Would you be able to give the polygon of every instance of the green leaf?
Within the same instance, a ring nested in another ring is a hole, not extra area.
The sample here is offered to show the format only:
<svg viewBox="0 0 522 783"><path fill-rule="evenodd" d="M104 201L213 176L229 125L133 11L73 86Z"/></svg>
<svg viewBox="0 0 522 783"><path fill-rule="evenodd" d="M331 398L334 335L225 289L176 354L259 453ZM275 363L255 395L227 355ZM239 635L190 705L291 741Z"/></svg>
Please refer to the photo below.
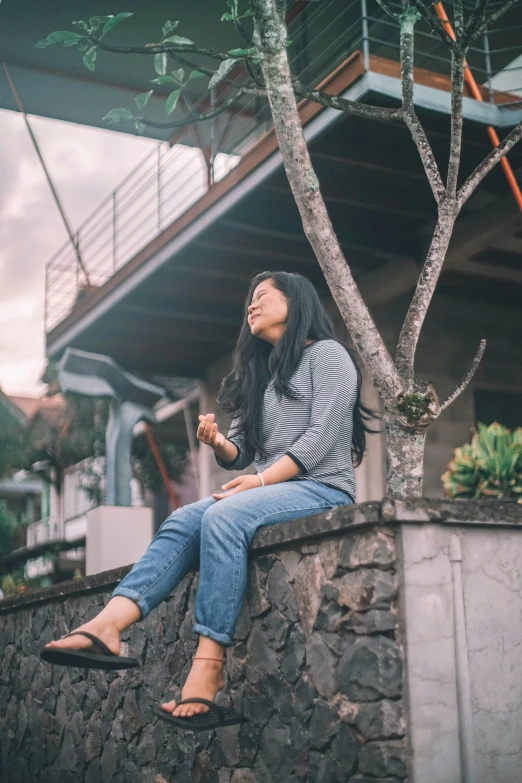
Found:
<svg viewBox="0 0 522 783"><path fill-rule="evenodd" d="M127 109L121 108L111 110L102 118L110 123L108 124L115 124L124 121L132 120L135 116Z"/></svg>
<svg viewBox="0 0 522 783"><path fill-rule="evenodd" d="M134 122L134 126L137 131L137 132L141 134L145 129L146 127L143 122L139 121L141 120L137 120Z"/></svg>
<svg viewBox="0 0 522 783"><path fill-rule="evenodd" d="M167 64L167 54L165 53L154 54L154 69L158 75L163 76L166 74Z"/></svg>
<svg viewBox="0 0 522 783"><path fill-rule="evenodd" d="M90 25L91 31L95 31L104 25L109 20L110 16L94 16L89 19L89 23Z"/></svg>
<svg viewBox="0 0 522 783"><path fill-rule="evenodd" d="M172 30L176 29L179 24L179 21L166 21L162 28L163 37L167 36Z"/></svg>
<svg viewBox="0 0 522 783"><path fill-rule="evenodd" d="M174 77L170 75L166 75L164 76L160 76L155 78L150 81L154 84L156 84L161 85L169 83L177 83L176 79L174 79Z"/></svg>
<svg viewBox="0 0 522 783"><path fill-rule="evenodd" d="M225 12L221 17L221 21L228 21L226 22L234 21L234 17L235 18L231 13Z"/></svg>
<svg viewBox="0 0 522 783"><path fill-rule="evenodd" d="M82 20L78 21L75 21L71 23L76 26L77 26L86 31L90 30L89 29L89 26L87 22Z"/></svg>
<svg viewBox="0 0 522 783"><path fill-rule="evenodd" d="M62 43L65 45L67 41L72 41L72 43L66 45L72 45L78 41L79 39L83 37L71 31L56 31L49 34L46 38L39 41L36 45L37 48L45 48L53 44Z"/></svg>
<svg viewBox="0 0 522 783"><path fill-rule="evenodd" d="M83 61L85 65L89 70L94 71L95 69L95 63L97 55L97 46L92 46L94 47L89 48L83 57Z"/></svg>
<svg viewBox="0 0 522 783"><path fill-rule="evenodd" d="M231 55L235 57L246 57L255 52L255 48L250 48L248 49L236 49L230 50L226 53L230 55Z"/></svg>
<svg viewBox="0 0 522 783"><path fill-rule="evenodd" d="M227 6L232 9L233 13L234 11L236 16L237 15L238 1L239 0L227 0Z"/></svg>
<svg viewBox="0 0 522 783"><path fill-rule="evenodd" d="M188 77L187 81L189 81L206 76L207 75L197 70L193 70Z"/></svg>
<svg viewBox="0 0 522 783"><path fill-rule="evenodd" d="M208 89L211 89L221 82L230 72L236 66L238 61L235 59L227 59L220 64L219 68L213 75L210 80L208 85Z"/></svg>
<svg viewBox="0 0 522 783"><path fill-rule="evenodd" d="M69 39L63 42L63 47L78 46L80 51L84 51L88 48L89 44L89 39L85 36L77 36L79 37ZM80 44L82 44L82 48L80 48Z"/></svg>
<svg viewBox="0 0 522 783"><path fill-rule="evenodd" d="M237 18L241 19L253 16L252 15L252 13L251 9L247 9L240 17Z"/></svg>
<svg viewBox="0 0 522 783"><path fill-rule="evenodd" d="M171 72L172 75L175 80L179 85L183 84L183 79L185 74L185 70L182 68L176 70Z"/></svg>
<svg viewBox="0 0 522 783"><path fill-rule="evenodd" d="M154 91L150 90L151 91L145 92L140 94L135 97L135 102L138 108L138 109L142 110L147 104L150 98Z"/></svg>
<svg viewBox="0 0 522 783"><path fill-rule="evenodd" d="M163 40L162 43L168 43L166 42L182 45L193 45L194 43L193 41L185 37L175 35L175 36L168 37Z"/></svg>
<svg viewBox="0 0 522 783"><path fill-rule="evenodd" d="M102 35L105 35L124 19L135 15L131 12L123 12L116 15L110 16L104 26Z"/></svg>
<svg viewBox="0 0 522 783"><path fill-rule="evenodd" d="M166 113L170 115L176 107L178 102L181 90L179 89L170 93L167 98L165 107Z"/></svg>

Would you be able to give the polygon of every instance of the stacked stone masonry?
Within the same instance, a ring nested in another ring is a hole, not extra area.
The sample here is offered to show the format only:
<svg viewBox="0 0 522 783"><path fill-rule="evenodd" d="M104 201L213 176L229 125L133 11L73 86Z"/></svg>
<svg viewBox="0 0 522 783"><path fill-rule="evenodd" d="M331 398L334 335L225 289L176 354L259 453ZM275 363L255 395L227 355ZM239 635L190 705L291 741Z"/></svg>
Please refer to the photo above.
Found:
<svg viewBox="0 0 522 783"><path fill-rule="evenodd" d="M0 621L2 657L0 677L0 778L11 783L138 783L366 783L400 783L408 777L403 706L403 658L397 628L397 582L393 527L369 525L379 504L366 504L366 508L341 509L259 531L252 546L247 589L232 648L226 652L226 686L218 695L216 703L233 706L248 718L245 724L199 733L179 731L153 717L152 707L167 697L179 698L199 638L191 631L199 573L188 574L166 602L122 636L126 651L142 660L142 668L118 673L47 666L38 660L39 647L93 617L108 600L113 585L128 569L95 576L75 585L51 588L39 598L4 601Z"/></svg>

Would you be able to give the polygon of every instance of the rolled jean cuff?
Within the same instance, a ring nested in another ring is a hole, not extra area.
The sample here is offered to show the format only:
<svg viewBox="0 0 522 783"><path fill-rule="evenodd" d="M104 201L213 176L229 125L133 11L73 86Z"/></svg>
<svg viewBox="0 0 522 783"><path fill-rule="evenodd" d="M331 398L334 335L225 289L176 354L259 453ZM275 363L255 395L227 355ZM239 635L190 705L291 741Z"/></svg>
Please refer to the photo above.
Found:
<svg viewBox="0 0 522 783"><path fill-rule="evenodd" d="M221 644L225 646L234 646L234 642L228 634L222 634L218 633L207 627L203 625L196 623L192 629L195 633L208 637Z"/></svg>
<svg viewBox="0 0 522 783"><path fill-rule="evenodd" d="M145 619L151 610L142 595L133 590L123 586L121 587L116 587L112 593L111 598L118 596L126 597L136 603L141 612L140 620Z"/></svg>

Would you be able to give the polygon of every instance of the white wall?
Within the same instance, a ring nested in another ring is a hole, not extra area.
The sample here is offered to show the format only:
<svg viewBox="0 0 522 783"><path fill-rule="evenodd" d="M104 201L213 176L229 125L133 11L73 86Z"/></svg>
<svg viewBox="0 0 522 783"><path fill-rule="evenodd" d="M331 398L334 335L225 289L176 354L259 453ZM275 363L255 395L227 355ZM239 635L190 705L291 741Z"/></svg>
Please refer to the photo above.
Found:
<svg viewBox="0 0 522 783"><path fill-rule="evenodd" d="M411 746L411 783L515 783L521 779L522 759L522 669L520 665L520 652L522 645L522 532L506 525L467 526L431 525L403 525L399 536L402 636L406 654L407 711ZM463 776L463 759L468 754L473 770L471 775Z"/></svg>

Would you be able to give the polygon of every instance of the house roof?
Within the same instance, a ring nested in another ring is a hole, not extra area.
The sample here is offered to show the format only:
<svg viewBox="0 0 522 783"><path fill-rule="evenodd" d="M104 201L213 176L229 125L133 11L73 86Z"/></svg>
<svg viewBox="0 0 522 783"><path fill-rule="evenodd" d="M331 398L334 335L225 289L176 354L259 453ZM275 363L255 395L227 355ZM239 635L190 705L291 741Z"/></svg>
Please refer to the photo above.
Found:
<svg viewBox="0 0 522 783"><path fill-rule="evenodd" d="M21 411L25 419L24 423L28 423L37 413L51 413L65 408L65 399L59 394L52 397L42 396L38 398L19 396L10 396L2 395Z"/></svg>
<svg viewBox="0 0 522 783"><path fill-rule="evenodd" d="M13 399L7 395L0 389L0 406L6 409L13 419L14 418L20 425L26 426L28 422L28 417L26 412L19 406L15 403Z"/></svg>

